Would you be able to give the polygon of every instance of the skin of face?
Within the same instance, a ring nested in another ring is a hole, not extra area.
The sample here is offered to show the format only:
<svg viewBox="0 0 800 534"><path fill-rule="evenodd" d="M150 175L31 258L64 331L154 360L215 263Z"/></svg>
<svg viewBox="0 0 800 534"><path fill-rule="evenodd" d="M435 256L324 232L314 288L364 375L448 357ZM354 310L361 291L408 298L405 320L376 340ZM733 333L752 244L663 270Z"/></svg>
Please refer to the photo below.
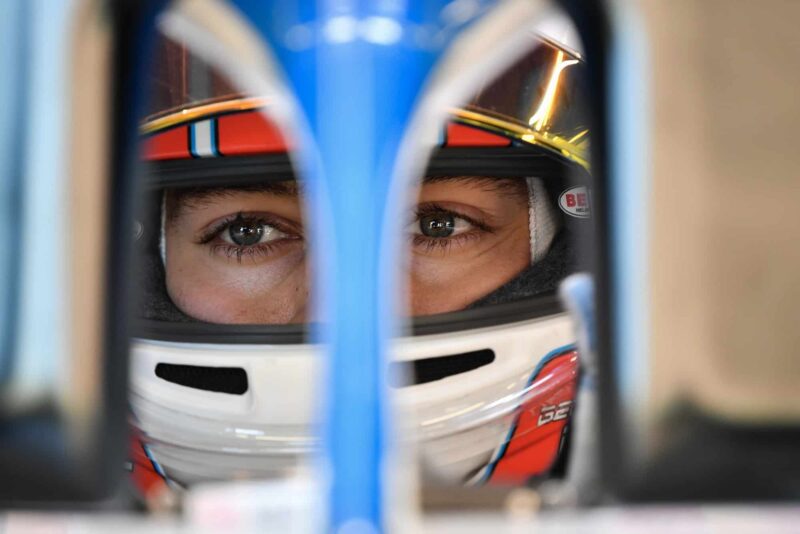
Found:
<svg viewBox="0 0 800 534"><path fill-rule="evenodd" d="M294 184L245 189L193 190L167 193L165 225L165 266L167 291L174 303L186 314L203 321L225 324L282 324L308 321L309 278L300 199ZM460 310L509 281L530 264L527 190L524 180L477 177L440 177L428 179L419 187L417 205L409 209L406 231L409 250L406 275L408 282L407 302L412 316L425 315ZM235 242L241 228L249 231L258 230L259 242L247 247ZM448 229L431 232L431 227Z"/></svg>
<svg viewBox="0 0 800 534"><path fill-rule="evenodd" d="M455 212L474 221L472 229L452 238L449 242L435 241L415 246L412 239L408 269L410 305L413 316L426 315L460 310L511 280L530 264L530 250L528 198L524 180L505 181L456 178L426 182L420 189L418 206L423 207L433 205ZM480 229L475 223L482 223L486 228Z"/></svg>

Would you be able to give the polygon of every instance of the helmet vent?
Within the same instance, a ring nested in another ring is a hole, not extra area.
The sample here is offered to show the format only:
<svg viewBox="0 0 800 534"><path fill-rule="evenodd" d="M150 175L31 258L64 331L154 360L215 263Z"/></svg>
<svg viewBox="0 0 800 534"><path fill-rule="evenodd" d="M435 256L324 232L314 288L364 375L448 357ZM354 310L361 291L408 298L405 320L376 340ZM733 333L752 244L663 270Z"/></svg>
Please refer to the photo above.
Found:
<svg viewBox="0 0 800 534"><path fill-rule="evenodd" d="M495 353L490 349L481 350L458 354L416 360L412 364L397 362L390 364L389 383L392 387L403 387L409 385L417 385L431 382L471 371L491 363L495 360Z"/></svg>
<svg viewBox="0 0 800 534"><path fill-rule="evenodd" d="M244 369L233 367L212 367L158 363L154 373L163 380L183 386L201 390L241 395L248 391L248 378Z"/></svg>

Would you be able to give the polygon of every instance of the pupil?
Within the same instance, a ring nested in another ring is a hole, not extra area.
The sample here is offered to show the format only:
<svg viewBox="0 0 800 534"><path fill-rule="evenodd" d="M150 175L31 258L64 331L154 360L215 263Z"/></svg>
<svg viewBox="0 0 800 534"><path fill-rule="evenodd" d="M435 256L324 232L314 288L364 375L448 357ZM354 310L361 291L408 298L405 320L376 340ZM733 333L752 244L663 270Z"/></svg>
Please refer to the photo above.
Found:
<svg viewBox="0 0 800 534"><path fill-rule="evenodd" d="M253 222L234 222L229 228L229 234L233 242L241 246L248 246L256 244L261 240L263 233L263 225Z"/></svg>
<svg viewBox="0 0 800 534"><path fill-rule="evenodd" d="M438 238L442 238L450 236L453 233L455 224L454 218L452 214L441 213L422 217L420 221L420 227L423 234L428 237Z"/></svg>

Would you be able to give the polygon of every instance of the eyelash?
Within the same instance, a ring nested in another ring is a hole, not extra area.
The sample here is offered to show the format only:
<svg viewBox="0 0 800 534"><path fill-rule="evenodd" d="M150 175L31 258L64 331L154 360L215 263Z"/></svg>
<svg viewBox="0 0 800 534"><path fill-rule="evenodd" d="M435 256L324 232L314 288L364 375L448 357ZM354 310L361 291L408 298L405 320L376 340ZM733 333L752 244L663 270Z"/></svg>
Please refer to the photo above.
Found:
<svg viewBox="0 0 800 534"><path fill-rule="evenodd" d="M257 245L247 246L240 246L225 244L211 245L209 251L212 254L219 253L229 258L235 258L238 263L242 263L242 258L246 256L252 259L259 257L267 257L273 252L276 247L273 243L262 243Z"/></svg>
<svg viewBox="0 0 800 534"><path fill-rule="evenodd" d="M230 259L235 258L238 263L242 263L244 256L252 259L270 256L285 239L248 246L242 246L226 243L211 243L217 238L235 222L240 221L245 221L256 224L272 226L284 233L301 238L297 233L297 229L290 229L282 221L262 215L254 216L239 212L220 221L203 233L196 242L202 245L209 245L209 254L220 254ZM494 229L485 223L436 203L418 205L414 213L416 225L422 217L435 214L446 214L463 220L469 223L473 228L466 232L451 237L433 238L418 234L414 234L412 240L412 246L422 248L427 253L437 252L445 254L449 253L454 246L461 247L468 243L481 238L484 233L493 233Z"/></svg>
<svg viewBox="0 0 800 534"><path fill-rule="evenodd" d="M302 239L295 229L291 229L284 223L276 218L261 215L255 216L240 212L234 215L227 217L215 224L201 235L195 243L202 245L209 245L209 254L221 254L230 259L235 257L237 262L241 263L244 256L254 259L260 257L267 257L286 240L285 238L247 246L243 246L227 243L214 244L211 242L220 237L223 232L228 230L234 222L243 221L260 225L271 226L290 236L296 236L289 239Z"/></svg>

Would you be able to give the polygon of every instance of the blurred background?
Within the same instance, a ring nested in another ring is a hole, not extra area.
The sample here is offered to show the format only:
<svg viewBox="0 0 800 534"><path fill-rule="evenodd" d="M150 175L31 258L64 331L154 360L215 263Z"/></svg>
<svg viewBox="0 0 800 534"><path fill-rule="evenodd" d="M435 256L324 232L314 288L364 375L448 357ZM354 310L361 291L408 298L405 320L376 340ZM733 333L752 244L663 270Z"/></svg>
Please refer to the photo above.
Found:
<svg viewBox="0 0 800 534"><path fill-rule="evenodd" d="M800 412L797 384L800 362L797 351L800 333L793 323L800 314L800 285L798 278L800 228L793 213L800 200L800 157L794 134L800 115L797 93L800 82L800 36L792 23L800 16L800 4L791 0L743 1L690 0L666 1L643 0L628 4L640 11L649 42L650 57L652 181L651 293L653 376L658 377L659 388L652 393L658 402L668 402L669 395L681 390L712 412L726 418L750 420L762 417L796 423Z"/></svg>

